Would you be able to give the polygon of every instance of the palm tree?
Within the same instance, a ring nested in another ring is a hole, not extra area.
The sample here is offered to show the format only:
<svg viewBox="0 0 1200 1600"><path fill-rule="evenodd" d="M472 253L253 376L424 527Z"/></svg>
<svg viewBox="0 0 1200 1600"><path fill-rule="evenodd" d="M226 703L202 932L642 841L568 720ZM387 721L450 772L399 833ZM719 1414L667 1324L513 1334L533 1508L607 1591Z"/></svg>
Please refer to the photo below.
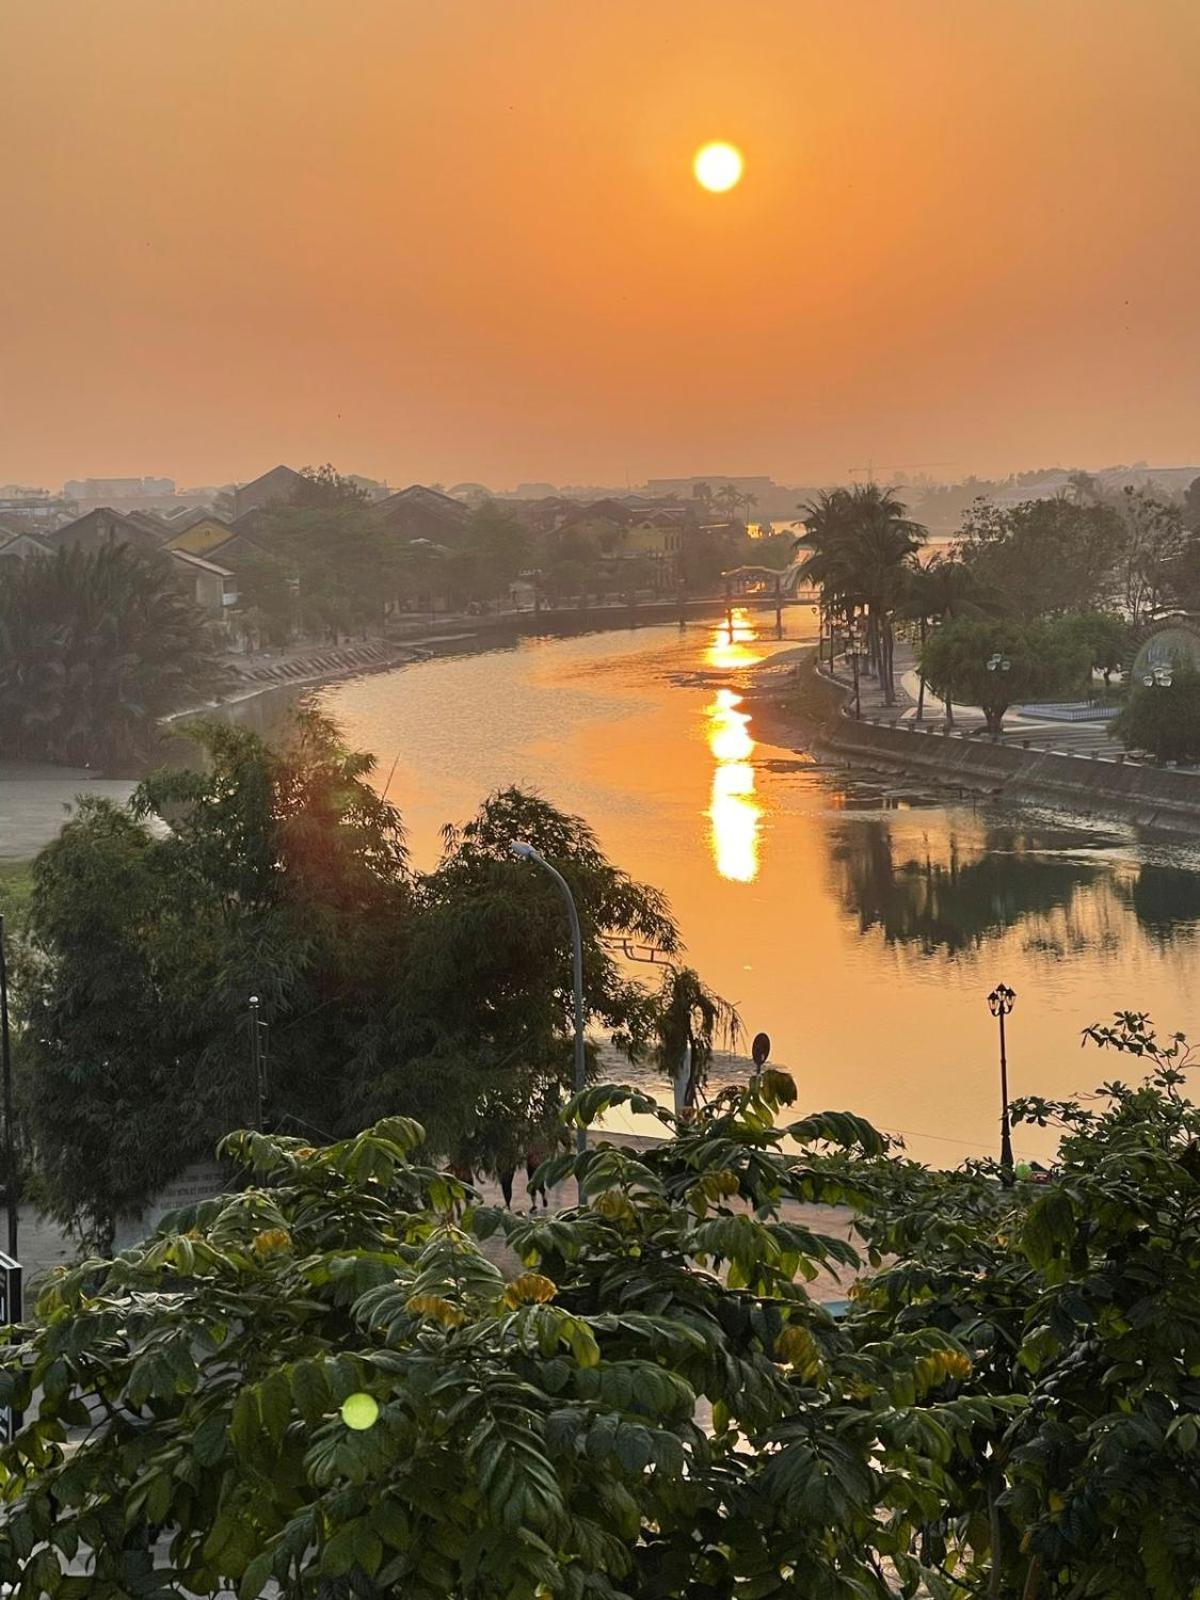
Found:
<svg viewBox="0 0 1200 1600"><path fill-rule="evenodd" d="M915 553L928 535L924 527L906 517L906 507L892 491L873 483L825 492L799 507L807 530L797 545L809 551L803 565L804 574L821 587L827 608L853 621L860 610L865 614L869 655L889 706L894 704L894 616L900 606Z"/></svg>
<svg viewBox="0 0 1200 1600"><path fill-rule="evenodd" d="M936 625L956 617L983 615L989 608L984 601L977 581L970 569L960 560L942 555L923 565L914 565L908 572L905 591L899 614L918 623L920 643L924 645L930 623ZM919 685L916 720L922 722L926 681L923 672L919 676ZM947 725L954 725L952 704L949 700L945 701Z"/></svg>
<svg viewBox="0 0 1200 1600"><path fill-rule="evenodd" d="M0 744L17 753L72 764L127 763L146 753L156 740L158 719L167 712L209 696L220 678L209 624L182 588L168 558L142 555L121 543L90 552L77 548L62 549L50 556L9 563L0 593Z"/></svg>
<svg viewBox="0 0 1200 1600"><path fill-rule="evenodd" d="M728 515L731 521L736 519L743 500L736 487L731 483L726 483L715 492L714 499Z"/></svg>

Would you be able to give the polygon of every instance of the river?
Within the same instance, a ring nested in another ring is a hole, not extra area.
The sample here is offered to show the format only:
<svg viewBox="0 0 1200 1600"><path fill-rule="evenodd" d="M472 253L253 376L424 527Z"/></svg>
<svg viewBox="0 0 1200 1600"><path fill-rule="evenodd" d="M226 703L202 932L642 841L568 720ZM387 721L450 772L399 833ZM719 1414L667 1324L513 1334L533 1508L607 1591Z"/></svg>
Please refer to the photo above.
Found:
<svg viewBox="0 0 1200 1600"><path fill-rule="evenodd" d="M851 1108L904 1139L914 1156L943 1166L995 1149L999 1107L996 1028L985 995L1001 979L1018 993L1008 1028L1011 1092L1067 1095L1113 1077L1136 1077L1136 1061L1080 1047L1080 1028L1121 1008L1149 1011L1163 1032L1197 1026L1200 849L1151 844L1128 829L1065 823L1009 806L949 799L928 789L822 769L805 756L762 743L741 696L755 665L813 636L810 611L787 612L790 639L774 640L773 615L742 616L733 643L715 623L521 641L508 649L453 656L326 687L316 697L356 746L377 752L379 783L402 808L417 864L433 864L443 823L468 817L486 793L512 783L587 818L615 863L667 892L694 965L741 1013L748 1032L768 1031L775 1062L794 1072L804 1108ZM1018 1157L1049 1154L1053 1135L1020 1127L1014 1140Z"/></svg>

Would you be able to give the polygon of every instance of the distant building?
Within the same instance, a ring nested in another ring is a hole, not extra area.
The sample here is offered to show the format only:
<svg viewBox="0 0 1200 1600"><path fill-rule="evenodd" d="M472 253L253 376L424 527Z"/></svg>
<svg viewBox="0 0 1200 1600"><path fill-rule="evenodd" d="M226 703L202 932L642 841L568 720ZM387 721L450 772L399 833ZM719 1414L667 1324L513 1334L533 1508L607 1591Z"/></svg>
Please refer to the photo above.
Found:
<svg viewBox="0 0 1200 1600"><path fill-rule="evenodd" d="M144 531L151 534L161 543L165 542L169 534L169 527L160 517L153 513L137 510L131 510L123 513L127 521L134 523Z"/></svg>
<svg viewBox="0 0 1200 1600"><path fill-rule="evenodd" d="M17 484L0 487L0 523L17 531L39 531L54 527L78 515L79 507L73 500L52 496L46 490L25 488Z"/></svg>
<svg viewBox="0 0 1200 1600"><path fill-rule="evenodd" d="M302 474L284 465L279 465L246 484L236 487L233 493L235 521L249 512L289 501L302 482Z"/></svg>
<svg viewBox="0 0 1200 1600"><path fill-rule="evenodd" d="M234 531L229 524L210 514L196 516L179 532L169 532L166 542L169 549L189 552L196 555L206 555L212 550L228 542L234 535Z"/></svg>
<svg viewBox="0 0 1200 1600"><path fill-rule="evenodd" d="M235 574L229 568L188 552L175 549L168 552L173 562L188 585L197 606L212 616L223 618L227 609L236 605L239 599L238 584Z"/></svg>
<svg viewBox="0 0 1200 1600"><path fill-rule="evenodd" d="M81 480L68 480L64 485L64 496L77 503L82 512L106 506L118 509L149 508L156 504L170 504L174 499L176 491L174 479L162 477L130 477L126 478L88 478Z"/></svg>
<svg viewBox="0 0 1200 1600"><path fill-rule="evenodd" d="M459 542L470 515L469 507L449 495L422 485L414 484L387 497L372 508L374 516L389 530L405 540L427 539L452 545Z"/></svg>
<svg viewBox="0 0 1200 1600"><path fill-rule="evenodd" d="M108 507L103 507L91 511L55 529L47 531L42 537L53 548L77 547L92 551L111 545L124 543L143 553L159 552L162 548L162 536L148 530L129 517Z"/></svg>
<svg viewBox="0 0 1200 1600"><path fill-rule="evenodd" d="M43 557L53 554L51 546L42 539L32 534L22 532L11 536L0 532L0 558L15 559L27 559L31 557Z"/></svg>

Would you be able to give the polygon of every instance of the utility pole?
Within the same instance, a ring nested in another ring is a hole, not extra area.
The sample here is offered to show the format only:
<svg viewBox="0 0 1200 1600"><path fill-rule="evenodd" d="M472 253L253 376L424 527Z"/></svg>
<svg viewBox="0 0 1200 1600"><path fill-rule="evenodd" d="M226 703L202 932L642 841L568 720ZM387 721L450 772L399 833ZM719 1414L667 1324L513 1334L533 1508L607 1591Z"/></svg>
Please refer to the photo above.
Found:
<svg viewBox="0 0 1200 1600"><path fill-rule="evenodd" d="M5 919L0 913L0 1071L2 1075L5 1169L5 1194L7 1221L7 1253L15 1262L17 1258L18 1232L18 1213L16 1187L14 1123L6 952Z"/></svg>

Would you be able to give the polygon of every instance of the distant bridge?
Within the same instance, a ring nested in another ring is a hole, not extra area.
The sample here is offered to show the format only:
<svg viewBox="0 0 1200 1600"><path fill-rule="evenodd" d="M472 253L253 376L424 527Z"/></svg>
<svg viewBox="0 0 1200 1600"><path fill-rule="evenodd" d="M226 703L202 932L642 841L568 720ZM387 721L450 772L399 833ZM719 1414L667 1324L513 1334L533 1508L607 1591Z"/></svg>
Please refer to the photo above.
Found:
<svg viewBox="0 0 1200 1600"><path fill-rule="evenodd" d="M803 563L793 563L786 568L778 569L757 565L745 565L722 572L727 599L740 598L774 605L785 599L793 603L817 604L819 599L819 591L813 584L803 582Z"/></svg>

